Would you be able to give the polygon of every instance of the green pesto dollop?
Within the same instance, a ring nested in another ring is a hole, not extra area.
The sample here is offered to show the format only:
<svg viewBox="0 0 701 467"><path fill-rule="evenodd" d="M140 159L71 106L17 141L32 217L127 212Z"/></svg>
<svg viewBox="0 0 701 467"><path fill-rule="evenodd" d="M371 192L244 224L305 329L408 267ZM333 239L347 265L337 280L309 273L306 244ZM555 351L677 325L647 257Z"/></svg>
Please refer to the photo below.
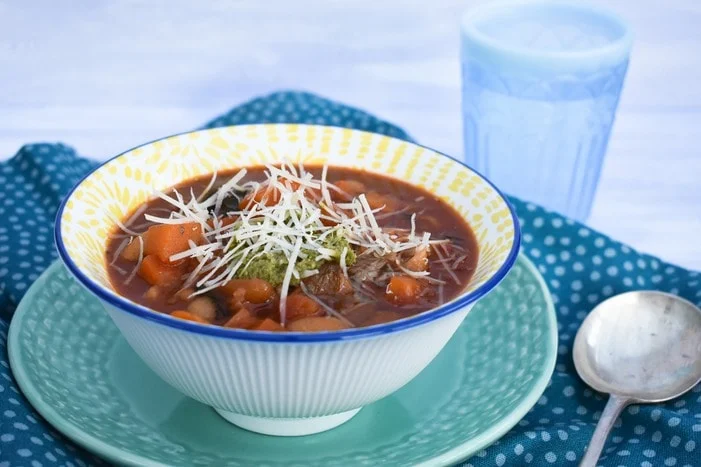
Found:
<svg viewBox="0 0 701 467"><path fill-rule="evenodd" d="M236 274L236 277L246 279L260 278L275 286L281 285L285 274L288 262L284 254L278 252L262 255L253 259L245 268L241 268Z"/></svg>
<svg viewBox="0 0 701 467"><path fill-rule="evenodd" d="M236 277L245 279L260 278L276 286L281 286L288 266L288 258L283 252L274 252L259 256L250 261L248 265L237 272ZM322 243L325 248L333 250L332 261L339 263L343 249L347 247L345 262L347 266L351 266L356 260L356 255L347 239L337 232L326 237ZM295 267L301 277L307 271L319 269L325 261L315 259L318 255L317 251L305 250L306 257L297 259ZM298 285L300 281L293 276L291 280L291 285Z"/></svg>
<svg viewBox="0 0 701 467"><path fill-rule="evenodd" d="M344 248L347 248L346 253L345 264L350 267L356 260L356 256L355 252L346 238L337 231L332 234L327 236L322 243L323 243L324 247L335 251L335 255L334 258L339 261Z"/></svg>

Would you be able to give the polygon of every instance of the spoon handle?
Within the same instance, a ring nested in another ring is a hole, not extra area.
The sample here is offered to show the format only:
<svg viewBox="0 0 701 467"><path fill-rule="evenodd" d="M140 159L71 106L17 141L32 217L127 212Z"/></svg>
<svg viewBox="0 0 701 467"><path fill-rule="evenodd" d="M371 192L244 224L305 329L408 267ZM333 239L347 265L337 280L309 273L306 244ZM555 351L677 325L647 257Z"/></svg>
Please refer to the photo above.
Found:
<svg viewBox="0 0 701 467"><path fill-rule="evenodd" d="M595 467L600 456L610 431L621 412L632 400L615 395L611 395L604 409L591 440L581 461L578 467Z"/></svg>

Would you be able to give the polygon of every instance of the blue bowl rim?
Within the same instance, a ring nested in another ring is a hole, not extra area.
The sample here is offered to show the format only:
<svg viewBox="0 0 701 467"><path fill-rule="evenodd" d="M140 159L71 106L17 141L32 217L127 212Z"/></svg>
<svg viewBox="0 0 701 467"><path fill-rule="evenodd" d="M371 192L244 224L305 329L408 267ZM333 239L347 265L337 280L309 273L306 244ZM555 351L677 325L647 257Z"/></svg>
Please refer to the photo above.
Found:
<svg viewBox="0 0 701 467"><path fill-rule="evenodd" d="M475 290L441 306L407 318L373 326L335 331L314 333L290 332L282 333L242 330L213 325L200 324L172 317L135 303L127 299L95 282L80 270L68 253L61 237L61 222L66 205L77 188L91 175L108 163L134 150L162 140L195 132L218 130L226 127L220 127L187 131L160 138L141 144L123 152L105 161L93 169L74 185L61 202L58 210L54 228L54 236L59 256L69 271L88 291L117 309L147 320L181 330L201 335L247 341L288 343L333 342L380 336L416 327L436 320L459 310L483 297L501 282L514 265L520 248L521 234L518 218L513 207L506 196L490 181L481 174L455 158L423 145L385 135L381 135L430 150L459 164L481 177L505 202L509 209L514 227L514 237L512 247L505 261L491 278ZM292 125L292 123L280 123L264 124L230 125L238 127L281 125ZM350 129L345 127L322 125L294 124L301 126L323 128ZM371 134L380 134L351 128L351 130Z"/></svg>

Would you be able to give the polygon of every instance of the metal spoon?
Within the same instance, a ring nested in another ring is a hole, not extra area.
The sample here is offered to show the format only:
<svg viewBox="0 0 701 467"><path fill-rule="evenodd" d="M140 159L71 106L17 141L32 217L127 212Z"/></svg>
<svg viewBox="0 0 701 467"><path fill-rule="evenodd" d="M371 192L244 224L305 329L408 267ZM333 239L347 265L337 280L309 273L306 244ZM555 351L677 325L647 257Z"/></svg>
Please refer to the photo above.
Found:
<svg viewBox="0 0 701 467"><path fill-rule="evenodd" d="M689 302L673 295L651 291L627 292L611 298L596 306L584 321L576 336L573 351L574 363L580 377L593 388L610 396L579 467L595 467L609 433L621 411L628 405L634 403L652 403L666 401L677 397L688 391L701 381L701 310Z"/></svg>

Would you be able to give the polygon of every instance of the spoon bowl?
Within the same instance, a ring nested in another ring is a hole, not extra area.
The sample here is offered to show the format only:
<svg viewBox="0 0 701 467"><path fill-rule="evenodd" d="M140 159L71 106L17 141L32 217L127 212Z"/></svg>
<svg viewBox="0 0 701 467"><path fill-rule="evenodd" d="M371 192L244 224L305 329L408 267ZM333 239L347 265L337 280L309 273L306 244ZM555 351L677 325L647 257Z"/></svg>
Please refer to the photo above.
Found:
<svg viewBox="0 0 701 467"><path fill-rule="evenodd" d="M625 293L611 298L596 306L584 321L575 338L573 356L576 369L581 378L594 389L611 396L580 466L595 465L609 430L622 409L630 403L649 403L660 402L675 398L688 391L701 381L701 310L690 302L670 294L652 291L638 291Z"/></svg>
<svg viewBox="0 0 701 467"><path fill-rule="evenodd" d="M636 402L659 402L675 398L692 388L701 378L701 311L690 302L669 294L658 292L644 291L626 293L613 297L594 308L580 328L574 341L574 362L580 377L593 388L601 392L625 396Z"/></svg>

